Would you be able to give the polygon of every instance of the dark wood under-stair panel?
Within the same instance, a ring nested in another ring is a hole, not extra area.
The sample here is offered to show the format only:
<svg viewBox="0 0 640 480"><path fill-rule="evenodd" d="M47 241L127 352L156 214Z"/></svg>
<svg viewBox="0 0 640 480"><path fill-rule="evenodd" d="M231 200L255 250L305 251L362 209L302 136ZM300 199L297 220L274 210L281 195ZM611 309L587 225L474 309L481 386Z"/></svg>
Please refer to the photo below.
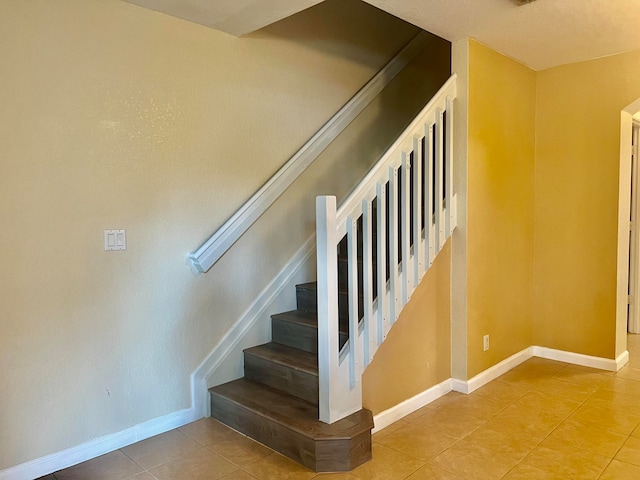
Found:
<svg viewBox="0 0 640 480"><path fill-rule="evenodd" d="M370 431L373 427L372 413L364 409L330 425L319 421L317 406L244 378L211 389L212 403L212 417L312 469L319 472L348 471L371 459L371 438Z"/></svg>

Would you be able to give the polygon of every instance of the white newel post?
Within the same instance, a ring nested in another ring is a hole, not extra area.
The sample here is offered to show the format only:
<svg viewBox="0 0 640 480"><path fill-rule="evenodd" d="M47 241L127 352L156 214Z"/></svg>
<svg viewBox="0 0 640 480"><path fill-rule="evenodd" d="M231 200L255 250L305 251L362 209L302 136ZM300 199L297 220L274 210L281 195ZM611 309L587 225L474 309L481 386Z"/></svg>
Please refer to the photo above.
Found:
<svg viewBox="0 0 640 480"><path fill-rule="evenodd" d="M339 350L338 288L337 251L336 196L321 196L316 199L317 270L318 342L319 394L319 419L327 424L338 420L338 390L331 388L331 379L339 379Z"/></svg>

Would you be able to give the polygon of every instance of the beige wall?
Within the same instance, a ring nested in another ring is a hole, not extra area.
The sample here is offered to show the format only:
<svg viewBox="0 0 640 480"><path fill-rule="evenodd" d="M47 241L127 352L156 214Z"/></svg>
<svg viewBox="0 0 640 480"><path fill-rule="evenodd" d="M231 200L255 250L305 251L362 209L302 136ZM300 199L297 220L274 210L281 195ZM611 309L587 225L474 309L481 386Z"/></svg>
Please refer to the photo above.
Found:
<svg viewBox="0 0 640 480"><path fill-rule="evenodd" d="M536 282L534 343L548 347L607 358L615 358L617 221L621 110L640 97L640 52L635 52L549 69L538 73L538 93L536 131L536 149L535 270Z"/></svg>
<svg viewBox="0 0 640 480"><path fill-rule="evenodd" d="M467 246L467 379L530 345L533 316L533 274L535 115L536 79L534 71L472 40L469 45L468 155ZM490 334L490 350L483 352L483 337Z"/></svg>
<svg viewBox="0 0 640 480"><path fill-rule="evenodd" d="M279 222L244 237L206 276L193 276L185 257L214 231L414 34L416 30L357 1L331 1L242 39L237 38L115 0L4 0L0 5L0 54L4 66L0 81L0 220L4 227L0 236L3 265L0 276L0 451L1 470L190 406L189 375L301 244L293 242L291 205L280 211ZM129 248L124 252L103 252L103 229L126 228Z"/></svg>
<svg viewBox="0 0 640 480"><path fill-rule="evenodd" d="M372 411L376 415L418 394L439 383L451 378L450 318L451 278L451 241L447 242L409 301L365 372L362 379L363 407Z"/></svg>

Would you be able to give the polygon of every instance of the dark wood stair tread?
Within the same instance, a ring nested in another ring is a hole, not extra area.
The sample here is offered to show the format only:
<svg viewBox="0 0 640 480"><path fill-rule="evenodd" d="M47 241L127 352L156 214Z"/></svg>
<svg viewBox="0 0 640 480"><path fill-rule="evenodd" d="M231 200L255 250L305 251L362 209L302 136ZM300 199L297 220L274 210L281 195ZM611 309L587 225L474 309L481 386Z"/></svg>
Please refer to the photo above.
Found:
<svg viewBox="0 0 640 480"><path fill-rule="evenodd" d="M296 288L301 289L299 290L317 291L317 282L308 282L308 283L296 285ZM338 288L338 292L339 294L348 295L349 291L345 288ZM363 294L361 290L359 292L359 297L363 297Z"/></svg>
<svg viewBox="0 0 640 480"><path fill-rule="evenodd" d="M299 370L317 376L318 374L318 364L317 355L298 349L272 342L266 344L250 348L244 350L244 354L260 357L275 363Z"/></svg>
<svg viewBox="0 0 640 480"><path fill-rule="evenodd" d="M291 310L293 311L284 312L276 314L272 314L271 317L273 319L281 320L306 326L317 328L317 314L312 312L308 312L300 310Z"/></svg>
<svg viewBox="0 0 640 480"><path fill-rule="evenodd" d="M347 440L373 428L373 421L371 412L362 410L330 425L322 422L318 418L317 406L249 380L243 378L209 389L213 396L220 396L231 402L264 418L269 419L290 430L317 441L328 440Z"/></svg>

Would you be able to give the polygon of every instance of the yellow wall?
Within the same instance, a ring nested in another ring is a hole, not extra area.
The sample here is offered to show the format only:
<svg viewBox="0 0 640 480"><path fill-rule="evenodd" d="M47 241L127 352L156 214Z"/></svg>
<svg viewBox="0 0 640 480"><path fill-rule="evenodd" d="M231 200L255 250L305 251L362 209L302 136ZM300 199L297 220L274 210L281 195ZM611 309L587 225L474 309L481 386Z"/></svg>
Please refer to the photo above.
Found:
<svg viewBox="0 0 640 480"><path fill-rule="evenodd" d="M0 418L0 470L106 435L190 406L189 375L299 247L298 237L308 238L312 223L294 234L293 205L280 203L269 218L277 221L257 226L255 234L244 236L206 276L193 276L185 257L212 233L395 53L415 34L415 29L358 1L331 1L241 39L115 0L6 0L0 3L0 56L3 66L0 82L0 247L3 264L0 273ZM129 248L124 252L103 252L103 229L126 228Z"/></svg>
<svg viewBox="0 0 640 480"><path fill-rule="evenodd" d="M538 93L536 131L535 277L536 281L534 343L557 349L608 358L615 358L616 276L618 189L621 110L640 97L640 51L564 66L538 72Z"/></svg>
<svg viewBox="0 0 640 480"><path fill-rule="evenodd" d="M409 301L365 372L362 379L363 399L363 407L369 409L375 415L404 401L451 377L450 318L450 306L451 242L447 242Z"/></svg>
<svg viewBox="0 0 640 480"><path fill-rule="evenodd" d="M472 40L469 45L468 165L467 234L467 377L470 378L493 365L531 345L531 330L533 318L533 273L535 118L536 78L534 71ZM490 350L483 352L483 337L490 334Z"/></svg>

